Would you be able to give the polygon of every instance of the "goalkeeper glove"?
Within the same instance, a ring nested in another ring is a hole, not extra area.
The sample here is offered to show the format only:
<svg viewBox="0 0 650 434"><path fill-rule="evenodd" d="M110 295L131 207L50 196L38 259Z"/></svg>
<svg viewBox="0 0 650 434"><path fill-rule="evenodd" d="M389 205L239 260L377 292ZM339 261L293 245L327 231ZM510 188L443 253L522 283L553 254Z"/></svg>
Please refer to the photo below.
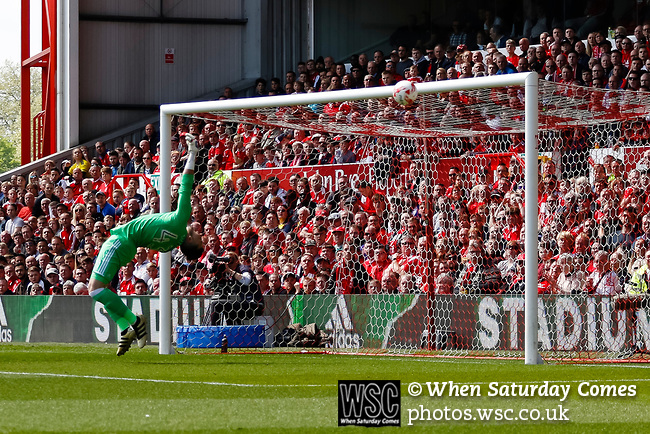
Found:
<svg viewBox="0 0 650 434"><path fill-rule="evenodd" d="M188 152L191 153L197 154L199 150L197 145L197 141L195 137L194 136L190 134L186 134L185 136L188 149Z"/></svg>

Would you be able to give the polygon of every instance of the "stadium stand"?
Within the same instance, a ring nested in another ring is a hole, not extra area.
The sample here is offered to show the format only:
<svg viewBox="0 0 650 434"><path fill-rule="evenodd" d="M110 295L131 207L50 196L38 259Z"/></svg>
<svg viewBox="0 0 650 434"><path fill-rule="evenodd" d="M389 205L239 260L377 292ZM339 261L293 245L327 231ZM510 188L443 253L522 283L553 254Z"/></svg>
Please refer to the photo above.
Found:
<svg viewBox="0 0 650 434"><path fill-rule="evenodd" d="M302 131L265 129L249 124L175 117L172 127L172 163L175 175L180 173L186 149L185 134L194 134L202 145L192 211L193 225L203 234L206 252L199 261L187 262L179 251L174 252L173 291L175 295L213 295L214 259L236 251L242 265L252 270L265 294L450 292L521 293L521 177L517 154L524 150L516 136L500 143L473 142L436 150L439 157L510 152L513 157L499 167L495 180L473 179L452 166L434 195L438 201L435 288L414 284L418 256L426 245L418 205L418 149L400 149L391 157L410 174L398 194L411 205L395 209L395 197L373 190L365 179L352 183L346 175L339 178L336 188L324 189L320 175L301 177L301 167L376 161L372 141L363 137ZM152 180L156 178L158 154L156 133L149 124L141 140L110 149L99 141L92 150L80 146L61 165L51 161L25 175L14 175L0 186L0 295L79 294L84 292L95 257L111 228L144 214L158 212L159 201ZM629 94L650 93L649 24L633 39L621 34L612 42L599 32L590 33L585 42L576 39L570 28L560 37L543 31L537 46L525 39L504 41L503 53L493 41L481 51L470 51L465 44L448 47L410 47L416 64L405 67L399 47L384 60L383 53L367 63L337 64L329 57L300 61L295 72L287 72L285 81L275 78L256 81L256 96L325 91L393 84L398 80L431 81L530 71L538 72L541 80L558 83L560 92L621 90ZM648 195L650 151L646 151L633 171L614 157L594 166L591 180L583 169L566 170L551 160L542 166L543 178L540 206L540 293L619 293L628 285L631 291L648 290L644 272L650 267L650 199ZM120 295L158 294L157 252L142 248L133 263L123 268L112 285ZM647 142L650 132L646 124L623 126L624 145ZM282 168L287 176L286 184L276 177L260 177L266 168ZM479 280L471 276L475 263L486 263ZM574 140L565 150L585 158ZM493 220L486 210L495 203L501 211Z"/></svg>

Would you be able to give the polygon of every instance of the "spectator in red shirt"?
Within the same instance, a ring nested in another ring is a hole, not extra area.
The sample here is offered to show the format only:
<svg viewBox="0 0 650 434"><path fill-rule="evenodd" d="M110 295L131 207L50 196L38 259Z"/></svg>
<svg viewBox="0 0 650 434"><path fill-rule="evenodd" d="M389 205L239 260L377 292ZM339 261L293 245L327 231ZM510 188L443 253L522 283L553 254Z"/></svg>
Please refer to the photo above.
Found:
<svg viewBox="0 0 650 434"><path fill-rule="evenodd" d="M506 241L519 241L522 225L522 220L519 208L517 207L510 207L506 213L506 224L503 230L503 239Z"/></svg>
<svg viewBox="0 0 650 434"><path fill-rule="evenodd" d="M507 62L513 65L517 65L519 60L519 56L515 54L516 46L516 42L512 39L508 39L505 44L505 47L507 54L506 58Z"/></svg>
<svg viewBox="0 0 650 434"><path fill-rule="evenodd" d="M370 277L371 279L375 279L381 281L383 274L388 268L391 264L391 260L389 259L388 252L387 248L383 245L377 245L374 249L374 262L369 271Z"/></svg>
<svg viewBox="0 0 650 434"><path fill-rule="evenodd" d="M20 209L17 216L25 221L32 216L32 211L34 207L36 199L33 193L27 191L24 196L24 205Z"/></svg>
<svg viewBox="0 0 650 434"><path fill-rule="evenodd" d="M73 244L74 240L74 234L72 222L72 217L69 212L65 212L60 214L59 218L60 226L60 230L59 235L64 245L66 250L70 250Z"/></svg>
<svg viewBox="0 0 650 434"><path fill-rule="evenodd" d="M100 159L103 166L109 166L111 165L108 153L105 144L101 141L99 141L94 144L95 149L95 153L96 157Z"/></svg>
<svg viewBox="0 0 650 434"><path fill-rule="evenodd" d="M316 173L309 178L310 189L310 193L313 201L317 204L325 204L328 194L323 185L323 180L322 175Z"/></svg>
<svg viewBox="0 0 650 434"><path fill-rule="evenodd" d="M8 284L8 288L12 293L16 293L17 290L21 283L21 279L17 275L15 271L15 267L13 264L9 264L4 267L5 280Z"/></svg>
<svg viewBox="0 0 650 434"><path fill-rule="evenodd" d="M371 185L368 181L364 180L360 180L356 187L360 194L360 199L359 203L361 207L365 212L370 213L375 213L376 211L372 201L375 192Z"/></svg>
<svg viewBox="0 0 650 434"><path fill-rule="evenodd" d="M84 179L84 172L78 167L72 170L72 182L68 185L73 189L73 193L75 197L79 196L83 191L82 187L82 183Z"/></svg>
<svg viewBox="0 0 650 434"><path fill-rule="evenodd" d="M135 287L136 279L133 274L135 267L133 261L131 261L121 268L122 273L122 277L119 284L117 291L119 295L132 295L135 291Z"/></svg>

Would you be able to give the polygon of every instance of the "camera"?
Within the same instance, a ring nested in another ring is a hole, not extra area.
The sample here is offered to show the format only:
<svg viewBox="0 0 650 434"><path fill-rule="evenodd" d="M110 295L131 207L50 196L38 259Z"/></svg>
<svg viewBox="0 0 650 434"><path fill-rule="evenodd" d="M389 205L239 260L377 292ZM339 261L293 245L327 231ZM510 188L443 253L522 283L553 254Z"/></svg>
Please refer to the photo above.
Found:
<svg viewBox="0 0 650 434"><path fill-rule="evenodd" d="M231 259L229 256L217 256L213 253L208 255L207 260L212 263L212 265L209 271L214 274L222 274L225 270L226 265L230 263Z"/></svg>
<svg viewBox="0 0 650 434"><path fill-rule="evenodd" d="M214 275L209 280L206 285L211 288L214 294L211 300L223 302L234 301L237 301L236 288L236 282L228 278L226 272L229 266L232 270L236 265L236 259L229 256L218 256L213 253L210 253L207 258L212 264L210 268L210 273Z"/></svg>
<svg viewBox="0 0 650 434"><path fill-rule="evenodd" d="M209 272L214 275L213 281L217 284L223 283L227 280L226 275L226 267L229 265L233 266L235 264L231 264L231 256L217 256L212 253L208 255L207 260L212 263Z"/></svg>

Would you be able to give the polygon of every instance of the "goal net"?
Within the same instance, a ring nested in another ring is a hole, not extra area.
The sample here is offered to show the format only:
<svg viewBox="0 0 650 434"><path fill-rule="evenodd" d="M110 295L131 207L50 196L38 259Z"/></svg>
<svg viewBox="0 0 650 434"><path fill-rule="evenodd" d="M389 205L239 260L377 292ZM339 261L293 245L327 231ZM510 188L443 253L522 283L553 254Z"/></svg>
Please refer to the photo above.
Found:
<svg viewBox="0 0 650 434"><path fill-rule="evenodd" d="M202 231L207 253L197 262L188 262L177 252L162 255L160 296L160 350L231 347L231 351L306 351L343 351L367 354L399 353L465 357L519 357L537 364L539 355L551 360L643 360L650 336L650 325L644 295L647 291L647 238L650 234L648 191L650 97L642 93L589 88L539 81L534 73L417 84L418 100L406 108L392 100L392 86L351 90L161 106L161 211L169 210L171 136L190 131L202 142L193 207L196 229Z"/></svg>

